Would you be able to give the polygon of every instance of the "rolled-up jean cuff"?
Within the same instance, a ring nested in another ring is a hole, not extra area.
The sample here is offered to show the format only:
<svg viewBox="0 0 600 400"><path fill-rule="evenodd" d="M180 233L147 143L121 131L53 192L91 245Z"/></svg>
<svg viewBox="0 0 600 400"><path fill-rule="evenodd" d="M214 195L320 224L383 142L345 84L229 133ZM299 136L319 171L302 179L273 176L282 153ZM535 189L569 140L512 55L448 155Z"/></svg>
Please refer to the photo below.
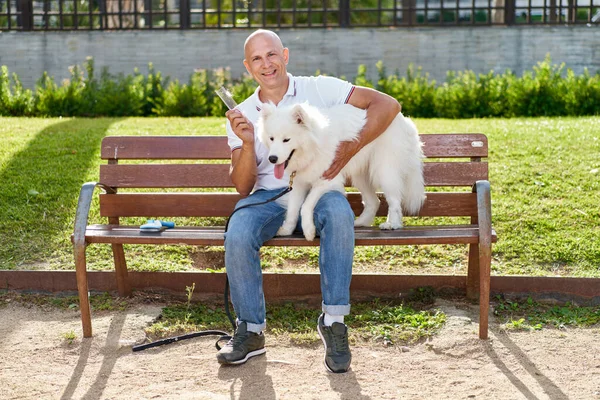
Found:
<svg viewBox="0 0 600 400"><path fill-rule="evenodd" d="M344 316L349 314L350 312L350 304L344 305L327 305L324 303L322 303L322 311L330 315L335 316Z"/></svg>
<svg viewBox="0 0 600 400"><path fill-rule="evenodd" d="M258 333L262 332L266 327L266 321L261 324L255 324L246 322L247 326L247 330L251 332ZM238 319L239 320L236 320L238 326L241 321Z"/></svg>

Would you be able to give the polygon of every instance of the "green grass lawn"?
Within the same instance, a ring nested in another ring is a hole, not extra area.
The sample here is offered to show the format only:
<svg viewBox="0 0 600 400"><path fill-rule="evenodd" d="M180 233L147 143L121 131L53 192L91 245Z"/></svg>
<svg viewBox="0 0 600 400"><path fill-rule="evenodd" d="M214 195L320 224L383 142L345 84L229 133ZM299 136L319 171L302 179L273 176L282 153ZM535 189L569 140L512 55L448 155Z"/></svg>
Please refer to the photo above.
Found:
<svg viewBox="0 0 600 400"><path fill-rule="evenodd" d="M492 218L499 240L493 247L493 274L509 274L579 276L600 277L600 117L577 118L481 119L457 120L424 119L415 121L421 133L454 132L478 132L487 134L490 144L490 178L492 190ZM166 135L223 134L225 120L221 118L151 118L51 119L0 118L0 253L0 269L74 269L70 239L79 191L82 183L97 180L101 138L110 135ZM465 273L466 249L461 246L375 246L356 248L356 272L383 271L414 273ZM212 269L222 268L219 248L125 246L131 270L190 270L198 268L198 259L207 260L212 252L216 255ZM308 268L316 271L317 251L311 248L267 248L263 253L265 268L275 270L290 262L300 270ZM98 245L88 248L89 269L112 269L111 247ZM102 222L95 207L90 222Z"/></svg>

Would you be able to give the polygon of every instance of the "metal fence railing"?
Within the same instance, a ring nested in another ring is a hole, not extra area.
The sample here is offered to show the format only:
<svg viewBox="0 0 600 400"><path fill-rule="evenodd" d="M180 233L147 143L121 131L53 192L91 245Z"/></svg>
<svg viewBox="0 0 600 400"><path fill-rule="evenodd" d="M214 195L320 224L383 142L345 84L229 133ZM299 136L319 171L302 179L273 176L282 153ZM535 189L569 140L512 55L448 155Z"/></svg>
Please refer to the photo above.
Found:
<svg viewBox="0 0 600 400"><path fill-rule="evenodd" d="M312 0L0 0L0 30L9 31L160 29L207 29L262 28L280 29L291 28L361 27L460 26L520 25L556 25L577 24L600 25L600 0L324 0L320 1Z"/></svg>

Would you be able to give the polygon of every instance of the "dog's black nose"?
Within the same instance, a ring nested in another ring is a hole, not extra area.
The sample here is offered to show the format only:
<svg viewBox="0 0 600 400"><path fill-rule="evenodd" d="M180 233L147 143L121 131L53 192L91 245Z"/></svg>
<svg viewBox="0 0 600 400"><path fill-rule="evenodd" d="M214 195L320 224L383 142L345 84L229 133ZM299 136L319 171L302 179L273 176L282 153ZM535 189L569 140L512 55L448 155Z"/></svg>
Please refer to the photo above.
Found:
<svg viewBox="0 0 600 400"><path fill-rule="evenodd" d="M274 164L277 162L278 158L277 156L271 155L272 156L268 156L270 157L268 158L271 163Z"/></svg>

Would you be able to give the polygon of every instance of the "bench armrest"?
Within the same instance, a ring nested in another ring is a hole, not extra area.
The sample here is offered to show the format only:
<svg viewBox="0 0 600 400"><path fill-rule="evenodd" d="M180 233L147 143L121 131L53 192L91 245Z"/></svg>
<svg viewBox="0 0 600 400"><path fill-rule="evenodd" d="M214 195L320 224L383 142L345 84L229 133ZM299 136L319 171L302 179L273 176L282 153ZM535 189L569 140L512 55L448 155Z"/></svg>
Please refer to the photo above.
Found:
<svg viewBox="0 0 600 400"><path fill-rule="evenodd" d="M473 187L473 190L477 195L478 223L479 227L480 245L487 246L491 246L492 236L491 213L491 204L490 183L486 180L478 180Z"/></svg>
<svg viewBox="0 0 600 400"><path fill-rule="evenodd" d="M88 182L83 184L80 193L77 207L74 227L73 242L75 246L80 246L85 245L85 235L93 193L96 187L100 187L108 193L115 193L114 189L96 182Z"/></svg>

